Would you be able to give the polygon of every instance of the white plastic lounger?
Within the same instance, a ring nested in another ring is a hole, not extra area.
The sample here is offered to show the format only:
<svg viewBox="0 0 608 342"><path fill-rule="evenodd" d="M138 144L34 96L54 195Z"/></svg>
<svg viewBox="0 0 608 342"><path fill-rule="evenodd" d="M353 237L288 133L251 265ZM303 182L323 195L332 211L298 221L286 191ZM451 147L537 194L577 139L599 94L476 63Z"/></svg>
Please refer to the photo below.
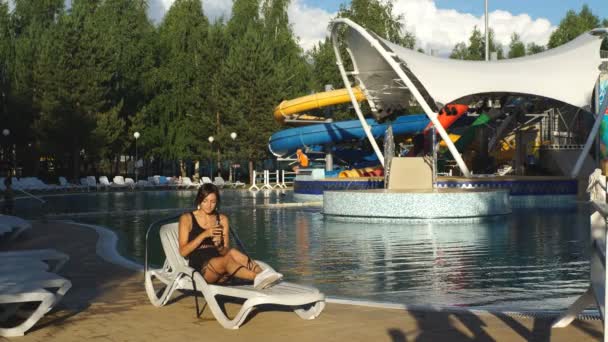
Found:
<svg viewBox="0 0 608 342"><path fill-rule="evenodd" d="M33 250L18 250L12 251L0 252L0 261L5 264L4 260L24 258L31 259L39 261L43 261L49 265L52 272L56 272L60 270L69 259L69 256L66 254L53 249L35 249Z"/></svg>
<svg viewBox="0 0 608 342"><path fill-rule="evenodd" d="M4 235L5 234L11 233L13 231L13 227L9 225L2 223L0 223L0 236Z"/></svg>
<svg viewBox="0 0 608 342"><path fill-rule="evenodd" d="M31 314L25 320L15 327L5 328L0 328L0 336L9 337L22 336L37 322L60 301L72 285L70 281L55 274L44 272L33 272L29 274L11 275L9 274L0 276L0 306L5 307L0 317L0 320L6 320L16 313L22 304L36 302L41 302ZM49 292L49 288L57 288L56 292Z"/></svg>
<svg viewBox="0 0 608 342"><path fill-rule="evenodd" d="M25 258L17 259L19 258L2 258L0 261L0 276L6 274L18 273L24 270L33 271L50 271L50 265L40 260L31 259Z"/></svg>
<svg viewBox="0 0 608 342"><path fill-rule="evenodd" d="M216 177L215 176L213 183L215 185L219 188L223 188L224 187L226 183L224 179L220 176Z"/></svg>
<svg viewBox="0 0 608 342"><path fill-rule="evenodd" d="M8 225L13 228L13 230L8 240L11 241L16 239L19 235L32 228L32 224L30 222L19 217L7 215L0 215L0 224Z"/></svg>
<svg viewBox="0 0 608 342"><path fill-rule="evenodd" d="M162 269L150 270L145 274L145 285L148 296L153 305L159 307L165 305L175 290L195 290L201 292L208 306L219 323L226 329L238 329L255 306L269 304L287 306L294 308L295 313L303 319L313 319L320 315L325 306L325 295L314 288L286 282L282 282L272 287L261 290L254 289L252 285L214 285L206 283L201 274L188 266L188 262L179 254L178 245L178 223L171 223L161 227L160 232L161 242L166 256L165 265ZM246 299L240 310L233 319L229 319L219 305L216 299L217 295ZM157 292L153 284L154 276L166 285L162 292ZM270 268L264 262L255 261L263 268Z"/></svg>

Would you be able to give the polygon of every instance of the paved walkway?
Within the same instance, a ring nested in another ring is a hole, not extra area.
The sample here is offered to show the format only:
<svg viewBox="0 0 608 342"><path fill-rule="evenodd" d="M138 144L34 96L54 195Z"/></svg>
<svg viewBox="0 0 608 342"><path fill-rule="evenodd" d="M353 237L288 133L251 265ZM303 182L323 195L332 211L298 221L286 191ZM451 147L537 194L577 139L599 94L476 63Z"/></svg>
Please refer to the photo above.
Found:
<svg viewBox="0 0 608 342"><path fill-rule="evenodd" d="M455 314L427 311L411 311L336 304L329 304L317 320L305 321L290 312L270 309L256 312L239 330L223 330L206 309L200 318L196 317L193 297L179 297L163 308L155 308L148 302L143 285L143 275L106 262L95 254L97 235L93 230L63 223L35 223L34 229L12 246L0 245L0 250L53 247L69 254L71 259L60 273L73 281L73 287L55 310L48 314L23 337L11 339L19 342L42 341L186 341L195 340L242 341L336 341L572 341L580 342L601 340L602 335L602 321L576 321L566 329L550 329L550 319L515 318L503 315L461 313ZM235 313L238 306L230 305L227 311ZM0 341L9 341L0 337Z"/></svg>

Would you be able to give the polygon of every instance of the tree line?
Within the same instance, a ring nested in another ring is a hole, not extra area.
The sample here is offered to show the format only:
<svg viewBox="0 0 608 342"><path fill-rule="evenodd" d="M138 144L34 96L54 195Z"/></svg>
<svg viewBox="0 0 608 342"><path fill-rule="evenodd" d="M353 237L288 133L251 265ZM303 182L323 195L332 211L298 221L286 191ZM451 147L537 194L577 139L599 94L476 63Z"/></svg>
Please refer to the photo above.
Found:
<svg viewBox="0 0 608 342"><path fill-rule="evenodd" d="M71 8L66 8L63 0L15 0L12 11L6 2L0 2L0 129L10 129L10 135L1 137L4 163L14 151L25 175L39 175L49 171L77 178L81 174L125 174L123 156L133 156L135 146L134 131L141 134L137 142L139 156L158 169L169 163L179 166L179 173L187 174L186 165L193 161L214 159L220 154L233 160L248 160L250 170L255 162L268 157L267 144L269 136L281 128L274 122L271 112L280 101L322 90L325 84L341 85L330 40L326 38L309 51L303 51L290 25L287 13L289 0L234 0L231 17L210 21L203 11L201 0L176 0L158 25L154 25L146 15L147 0L71 0ZM392 3L378 0L354 0L339 9L337 16L349 18L395 43L414 48L416 37L404 29L402 17L394 14ZM549 47L556 46L573 38L580 32L599 25L599 20L585 5L579 14L570 11L550 39ZM478 59L484 43L479 30L475 29L468 44L456 45L452 58ZM542 50L540 46L527 46L524 54L515 34L508 58ZM337 110L339 119L349 117L348 109ZM238 134L236 141L230 138L231 131ZM213 145L206 139L210 136L215 138ZM500 51L492 39L493 49Z"/></svg>

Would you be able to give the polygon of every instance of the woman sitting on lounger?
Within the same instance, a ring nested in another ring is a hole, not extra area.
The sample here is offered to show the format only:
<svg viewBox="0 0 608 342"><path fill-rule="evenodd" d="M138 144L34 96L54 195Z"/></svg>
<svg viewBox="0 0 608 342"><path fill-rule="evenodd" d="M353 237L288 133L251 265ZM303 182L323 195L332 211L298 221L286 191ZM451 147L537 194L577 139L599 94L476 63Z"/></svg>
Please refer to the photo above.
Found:
<svg viewBox="0 0 608 342"><path fill-rule="evenodd" d="M263 270L248 257L237 250L229 247L229 225L228 218L224 215L219 214L218 209L220 198L218 189L214 184L206 183L200 187L196 197L197 210L190 213L184 213L179 219L179 251L182 256L189 258L189 266L199 271L207 283L222 283L234 277L247 280L253 280L255 289L261 289L271 286L282 279L282 274L275 272L271 269Z"/></svg>

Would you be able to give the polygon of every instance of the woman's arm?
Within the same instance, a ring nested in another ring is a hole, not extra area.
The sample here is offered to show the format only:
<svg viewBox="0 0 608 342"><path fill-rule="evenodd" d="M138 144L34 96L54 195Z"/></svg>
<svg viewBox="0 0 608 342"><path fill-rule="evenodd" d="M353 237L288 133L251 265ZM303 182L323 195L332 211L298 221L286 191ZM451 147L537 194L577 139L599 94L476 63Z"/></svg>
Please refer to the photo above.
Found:
<svg viewBox="0 0 608 342"><path fill-rule="evenodd" d="M188 241L189 234L192 228L192 217L188 214L184 214L180 217L179 224L179 234L178 238L179 242L179 252L181 256L186 257L201 245L202 241L206 238L211 236L211 230L205 230L200 234L196 238L189 242Z"/></svg>

